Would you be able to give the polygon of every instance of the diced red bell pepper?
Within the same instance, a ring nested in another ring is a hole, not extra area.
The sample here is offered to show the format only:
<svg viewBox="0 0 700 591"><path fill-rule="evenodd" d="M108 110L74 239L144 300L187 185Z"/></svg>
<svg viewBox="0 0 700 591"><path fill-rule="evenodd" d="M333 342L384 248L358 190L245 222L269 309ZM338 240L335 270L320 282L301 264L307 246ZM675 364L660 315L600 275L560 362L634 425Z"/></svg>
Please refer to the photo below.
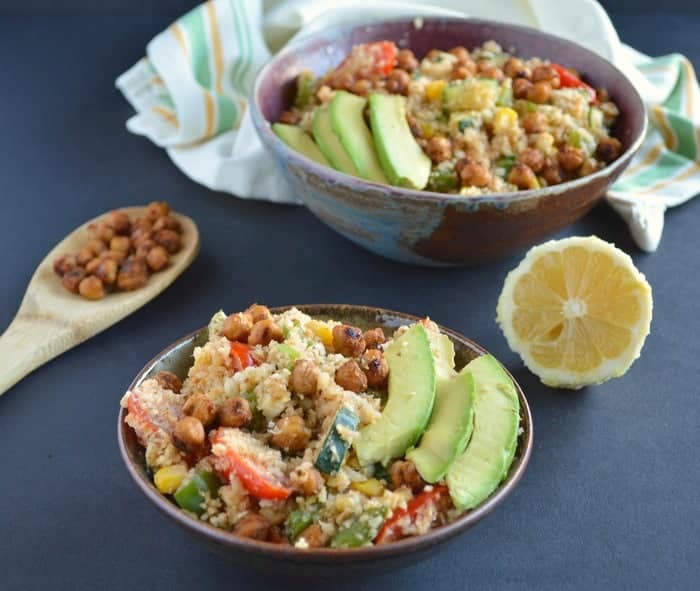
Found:
<svg viewBox="0 0 700 591"><path fill-rule="evenodd" d="M257 364L251 353L251 347L244 343L233 341L230 346L230 356L233 362L234 368L236 371L240 371L246 368Z"/></svg>
<svg viewBox="0 0 700 591"><path fill-rule="evenodd" d="M398 51L396 44L389 41L380 41L355 46L350 53L331 75L331 79L340 78L345 75L358 79L362 78L367 79L377 76L386 77L395 67Z"/></svg>
<svg viewBox="0 0 700 591"><path fill-rule="evenodd" d="M557 72L559 76L561 87L570 88L579 88L586 91L589 96L589 103L596 102L596 91L568 70L559 64L553 63L550 66Z"/></svg>
<svg viewBox="0 0 700 591"><path fill-rule="evenodd" d="M148 436L156 431L158 427L151 419L139 399L138 394L138 390L134 390L129 395L127 402L127 413L126 421L134 430L140 443L145 446Z"/></svg>
<svg viewBox="0 0 700 591"><path fill-rule="evenodd" d="M292 491L284 485L253 458L239 453L227 447L224 452L217 455L215 466L220 475L230 481L231 477L235 476L251 495L259 499L272 500L283 500L289 497ZM222 442L217 431L211 435L212 446Z"/></svg>
<svg viewBox="0 0 700 591"><path fill-rule="evenodd" d="M429 509L431 505L435 508L439 507L439 503L448 492L447 487L438 485L439 486L433 486L432 490L422 492L409 501L405 509L397 509L390 518L385 521L374 540L376 544L381 544L386 543L406 537L404 527L415 523L417 517L420 512Z"/></svg>

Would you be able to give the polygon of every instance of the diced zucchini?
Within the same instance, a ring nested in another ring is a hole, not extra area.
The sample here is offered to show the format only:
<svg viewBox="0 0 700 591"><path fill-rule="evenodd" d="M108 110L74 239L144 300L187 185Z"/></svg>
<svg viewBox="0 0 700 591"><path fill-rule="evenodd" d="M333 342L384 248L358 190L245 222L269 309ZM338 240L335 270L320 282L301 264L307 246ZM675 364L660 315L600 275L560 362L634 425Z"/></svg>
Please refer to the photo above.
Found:
<svg viewBox="0 0 700 591"><path fill-rule="evenodd" d="M341 529L336 533L331 542L331 547L336 548L350 548L363 546L369 544L375 537L377 528L373 528L369 523L373 517L378 516L386 516L386 509L369 509L361 517L354 521L349 525Z"/></svg>
<svg viewBox="0 0 700 591"><path fill-rule="evenodd" d="M567 141L568 144L584 151L587 156L591 156L595 152L596 146L596 141L590 132L583 128L577 128L569 133Z"/></svg>
<svg viewBox="0 0 700 591"><path fill-rule="evenodd" d="M359 423L359 418L353 411L346 407L341 407L337 412L331 425L320 447L315 463L316 468L327 474L332 474L338 471L342 465L350 445L350 443L343 439L338 431L339 427L354 431L356 430Z"/></svg>
<svg viewBox="0 0 700 591"><path fill-rule="evenodd" d="M500 92L496 101L496 106L509 107L513 107L513 92L511 86L503 86Z"/></svg>
<svg viewBox="0 0 700 591"><path fill-rule="evenodd" d="M384 486L378 479L372 478L364 481L355 481L350 484L350 488L370 497L380 497L384 492Z"/></svg>
<svg viewBox="0 0 700 591"><path fill-rule="evenodd" d="M601 130L604 126L604 115L602 111L598 108L594 106L591 106L588 111L588 125L591 130L596 131Z"/></svg>

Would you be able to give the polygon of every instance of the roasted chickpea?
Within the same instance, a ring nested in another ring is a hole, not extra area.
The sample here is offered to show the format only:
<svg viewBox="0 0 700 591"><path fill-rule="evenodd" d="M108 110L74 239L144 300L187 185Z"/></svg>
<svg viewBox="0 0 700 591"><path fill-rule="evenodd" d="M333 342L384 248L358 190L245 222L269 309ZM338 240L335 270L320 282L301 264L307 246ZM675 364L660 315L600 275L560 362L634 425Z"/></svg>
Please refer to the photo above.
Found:
<svg viewBox="0 0 700 591"><path fill-rule="evenodd" d="M109 243L115 234L114 230L104 222L100 222L93 223L88 226L88 233L91 239L98 239L106 243Z"/></svg>
<svg viewBox="0 0 700 591"><path fill-rule="evenodd" d="M547 127L547 119L544 113L537 112L528 112L522 117L521 124L524 130L528 133L540 133L546 131Z"/></svg>
<svg viewBox="0 0 700 591"><path fill-rule="evenodd" d="M514 98L519 99L525 99L529 91L533 85L530 81L524 78L518 78L512 81L512 87Z"/></svg>
<svg viewBox="0 0 700 591"><path fill-rule="evenodd" d="M179 234L172 230L165 229L155 232L152 239L167 250L169 254L176 254L181 248L181 238Z"/></svg>
<svg viewBox="0 0 700 591"><path fill-rule="evenodd" d="M450 48L449 53L457 58L457 62L461 64L465 64L468 62L472 61L469 51L463 46L457 46L451 49Z"/></svg>
<svg viewBox="0 0 700 591"><path fill-rule="evenodd" d="M541 174L546 181L549 186L559 184L563 181L562 177L561 172L557 158L547 158Z"/></svg>
<svg viewBox="0 0 700 591"><path fill-rule="evenodd" d="M182 408L185 415L193 417L199 421L204 428L210 426L214 421L217 415L217 409L213 402L206 396L202 394L197 394L188 398L185 402Z"/></svg>
<svg viewBox="0 0 700 591"><path fill-rule="evenodd" d="M452 154L451 144L448 138L436 135L429 140L426 147L426 153L434 163L439 163L451 158Z"/></svg>
<svg viewBox="0 0 700 591"><path fill-rule="evenodd" d="M154 220L150 219L145 216L134 218L132 225L132 240L135 232L139 230L144 231L148 231L152 230Z"/></svg>
<svg viewBox="0 0 700 591"><path fill-rule="evenodd" d="M86 275L86 271L80 267L75 267L65 272L62 278L62 281L65 288L74 293L78 293L79 289L79 285Z"/></svg>
<svg viewBox="0 0 700 591"><path fill-rule="evenodd" d="M596 98L599 103L609 102L610 98L609 94L606 88L597 88L595 89L596 93Z"/></svg>
<svg viewBox="0 0 700 591"><path fill-rule="evenodd" d="M156 245L148 251L145 257L147 265L152 272L157 272L167 267L169 263L169 255L166 249L160 245Z"/></svg>
<svg viewBox="0 0 700 591"><path fill-rule="evenodd" d="M126 291L139 288L146 284L148 277L148 271L146 263L143 259L135 258L127 258L121 265L117 275L117 285L118 289Z"/></svg>
<svg viewBox="0 0 700 591"><path fill-rule="evenodd" d="M527 90L526 99L537 104L544 104L549 100L551 93L551 87L548 82L540 81L535 83Z"/></svg>
<svg viewBox="0 0 700 591"><path fill-rule="evenodd" d="M615 103L611 102L604 102L599 105L600 110L602 111L606 120L611 120L615 118L619 115L619 109Z"/></svg>
<svg viewBox="0 0 700 591"><path fill-rule="evenodd" d="M413 462L406 460L397 460L389 468L389 476L392 487L395 489L405 486L409 488L415 493L420 491L425 487L425 482L418 472Z"/></svg>
<svg viewBox="0 0 700 591"><path fill-rule="evenodd" d="M249 512L240 519L233 528L233 533L238 536L263 541L267 539L271 530L271 525L262 515L253 512Z"/></svg>
<svg viewBox="0 0 700 591"><path fill-rule="evenodd" d="M609 137L602 137L597 146L596 153L599 158L608 164L618 158L622 150L621 142L617 138Z"/></svg>
<svg viewBox="0 0 700 591"><path fill-rule="evenodd" d="M203 425L198 419L191 416L186 416L176 423L173 431L172 438L174 445L179 449L186 452L193 452L198 450L205 442L205 431Z"/></svg>
<svg viewBox="0 0 700 591"><path fill-rule="evenodd" d="M323 486L324 482L323 477L317 469L312 467L300 466L291 471L290 477L294 490L306 496L312 496L318 493Z"/></svg>
<svg viewBox="0 0 700 591"><path fill-rule="evenodd" d="M523 150L518 156L518 160L519 162L528 166L536 173L542 172L545 162L545 158L543 153L536 148L528 147Z"/></svg>
<svg viewBox="0 0 700 591"><path fill-rule="evenodd" d="M487 187L491 181L491 174L488 167L469 158L462 158L455 164L455 169L459 176L461 181L461 185L465 187L473 186L478 187Z"/></svg>
<svg viewBox="0 0 700 591"><path fill-rule="evenodd" d="M350 92L352 92L359 95L364 96L372 90L372 81L365 79L359 79L354 82Z"/></svg>
<svg viewBox="0 0 700 591"><path fill-rule="evenodd" d="M453 68L450 75L450 80L461 80L465 79L470 76L471 72L467 66L457 63Z"/></svg>
<svg viewBox="0 0 700 591"><path fill-rule="evenodd" d="M110 250L115 251L122 252L128 254L131 249L131 241L129 237L120 235L114 237L110 242Z"/></svg>
<svg viewBox="0 0 700 591"><path fill-rule="evenodd" d="M381 348L381 345L385 343L386 339L382 328L380 327L373 328L375 329L368 330L363 333L363 337L365 341L367 349L377 349Z"/></svg>
<svg viewBox="0 0 700 591"><path fill-rule="evenodd" d="M125 252L108 250L100 254L99 257L102 260L113 260L119 264L125 260L126 256Z"/></svg>
<svg viewBox="0 0 700 591"><path fill-rule="evenodd" d="M517 163L510 171L507 178L508 182L517 186L519 189L524 190L533 189L537 187L537 181L536 176L530 167L521 163Z"/></svg>
<svg viewBox="0 0 700 591"><path fill-rule="evenodd" d="M97 239L93 239L88 242L87 247L91 249L94 254L98 255L104 251L108 250L108 246L103 240Z"/></svg>
<svg viewBox="0 0 700 591"><path fill-rule="evenodd" d="M583 150L582 149L567 145L561 148L558 154L558 160L561 167L568 172L572 172L578 169L582 165L585 158Z"/></svg>
<svg viewBox="0 0 700 591"><path fill-rule="evenodd" d="M532 73L530 69L519 58L511 57L504 63L503 70L504 74L509 77L514 79L519 78L526 79L531 77Z"/></svg>
<svg viewBox="0 0 700 591"><path fill-rule="evenodd" d="M299 395L307 397L312 397L316 396L318 387L318 381L320 372L316 365L311 361L304 359L298 359L295 363L290 377L289 384L291 391Z"/></svg>
<svg viewBox="0 0 700 591"><path fill-rule="evenodd" d="M131 234L131 240L135 247L137 248L144 244L149 242L153 242L153 231L149 228L150 229L140 228L136 228Z"/></svg>
<svg viewBox="0 0 700 591"><path fill-rule="evenodd" d="M84 266L91 260L95 257L95 253L88 247L83 247L78 253L76 258L78 265Z"/></svg>
<svg viewBox="0 0 700 591"><path fill-rule="evenodd" d="M318 523L314 523L303 530L299 536L299 539L303 539L306 541L307 547L313 548L324 547L328 544L330 537L321 527Z"/></svg>
<svg viewBox="0 0 700 591"><path fill-rule="evenodd" d="M338 385L344 389L354 392L359 393L366 391L368 382L366 376L358 364L353 360L348 360L335 371L335 380Z"/></svg>
<svg viewBox="0 0 700 591"><path fill-rule="evenodd" d="M549 82L552 88L559 88L560 84L559 75L553 67L549 65L539 65L532 69L532 82L538 82L542 81Z"/></svg>
<svg viewBox="0 0 700 591"><path fill-rule="evenodd" d="M336 72L327 80L332 88L338 90L343 90L341 89L349 90L353 85L355 81L354 75L350 72Z"/></svg>
<svg viewBox="0 0 700 591"><path fill-rule="evenodd" d="M181 224L176 218L171 215L167 215L157 219L153 225L152 230L157 231L164 229L172 230L176 232L181 232Z"/></svg>
<svg viewBox="0 0 700 591"><path fill-rule="evenodd" d="M389 368L388 363L382 352L376 349L369 349L363 355L362 362L367 382L370 387L379 388L385 386L389 373Z"/></svg>
<svg viewBox="0 0 700 591"><path fill-rule="evenodd" d="M411 132L414 137L418 139L423 138L424 135L422 125L414 118L408 115L407 119Z"/></svg>
<svg viewBox="0 0 700 591"><path fill-rule="evenodd" d="M182 385L180 378L173 373L168 371L160 371L153 376L153 377L158 383L162 388L170 390L175 393L180 393Z"/></svg>
<svg viewBox="0 0 700 591"><path fill-rule="evenodd" d="M478 67L479 74L485 77L497 80L501 80L505 77L503 71L499 67L494 65L487 62L479 62Z"/></svg>
<svg viewBox="0 0 700 591"><path fill-rule="evenodd" d="M397 57L397 63L398 67L408 72L412 72L417 69L419 64L413 52L409 49L403 49L398 52Z"/></svg>
<svg viewBox="0 0 700 591"><path fill-rule="evenodd" d="M124 235L129 234L131 227L131 222L127 213L116 210L111 212L107 216L107 223L114 231L118 235Z"/></svg>
<svg viewBox="0 0 700 591"><path fill-rule="evenodd" d="M134 257L143 259L145 260L149 252L155 247L164 248L158 245L152 240L145 240L139 244L136 248L134 253Z"/></svg>
<svg viewBox="0 0 700 591"><path fill-rule="evenodd" d="M291 125L295 125L299 123L300 119L300 115L296 112L291 110L284 110L279 117L279 122L285 124Z"/></svg>
<svg viewBox="0 0 700 591"><path fill-rule="evenodd" d="M362 331L358 328L350 325L341 324L333 327L332 333L333 337L333 346L335 352L348 357L359 357L364 352L366 345L364 340Z"/></svg>
<svg viewBox="0 0 700 591"><path fill-rule="evenodd" d="M239 428L248 425L252 419L252 413L250 403L244 397L236 396L223 401L219 407L217 414L220 426Z"/></svg>
<svg viewBox="0 0 700 591"><path fill-rule="evenodd" d="M93 300L101 299L104 295L104 287L101 280L93 275L90 275L81 280L79 287L79 294L86 299Z"/></svg>
<svg viewBox="0 0 700 591"><path fill-rule="evenodd" d="M385 85L386 90L390 93L397 94L407 94L409 85L411 80L409 73L403 69L397 68L392 71L389 75Z"/></svg>
<svg viewBox="0 0 700 591"><path fill-rule="evenodd" d="M258 321L252 326L248 340L248 344L252 346L259 345L267 345L272 341L282 342L283 338L283 331L272 319L268 318L268 319Z"/></svg>
<svg viewBox="0 0 700 591"><path fill-rule="evenodd" d="M159 202L155 201L150 203L149 203L146 209L145 216L148 219L154 221L159 218L170 214L170 207L166 201Z"/></svg>
<svg viewBox="0 0 700 591"><path fill-rule="evenodd" d="M77 258L73 255L63 255L54 261L53 268L55 273L61 276L70 270L77 266Z"/></svg>
<svg viewBox="0 0 700 591"><path fill-rule="evenodd" d="M311 435L310 431L306 426L302 417L294 415L289 417L285 417L277 421L272 432L270 439L270 443L274 446L287 452L294 453L303 451L308 444Z"/></svg>
<svg viewBox="0 0 700 591"><path fill-rule="evenodd" d="M245 311L246 314L249 314L254 324L255 323L261 320L272 318L272 315L268 307L266 306L255 303L248 307Z"/></svg>
<svg viewBox="0 0 700 591"><path fill-rule="evenodd" d="M89 275L95 274L95 273L101 262L101 259L98 257L94 257L96 258L91 259L85 266L86 273Z"/></svg>
<svg viewBox="0 0 700 591"><path fill-rule="evenodd" d="M245 342L247 341L254 323L250 314L246 312L240 313L241 312L228 315L222 326L221 334L230 340Z"/></svg>

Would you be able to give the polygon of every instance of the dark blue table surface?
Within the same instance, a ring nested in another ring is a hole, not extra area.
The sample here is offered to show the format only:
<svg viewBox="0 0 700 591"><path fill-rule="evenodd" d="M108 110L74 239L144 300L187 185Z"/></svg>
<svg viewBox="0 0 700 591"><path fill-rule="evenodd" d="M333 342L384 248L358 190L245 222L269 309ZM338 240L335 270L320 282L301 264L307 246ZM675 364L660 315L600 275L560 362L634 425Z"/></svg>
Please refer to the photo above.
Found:
<svg viewBox="0 0 700 591"><path fill-rule="evenodd" d="M189 270L164 294L123 322L41 368L0 398L0 589L265 589L280 585L287 589L327 588L356 591L379 588L432 589L696 589L700 574L699 356L699 248L700 199L669 212L659 252L647 256L634 247L621 220L603 204L562 235L595 233L629 251L654 288L655 305L652 331L640 359L624 378L579 393L545 389L509 350L493 320L496 299L507 271L517 264L521 254L484 268L439 270L403 266L373 256L337 236L302 208L243 201L208 191L186 179L157 147L124 131L130 108L114 88L114 78L142 56L145 43L172 19L168 10L161 13L0 17L0 287L0 329L10 323L34 267L58 239L88 218L120 205L165 199L197 221L202 233L202 253ZM205 323L212 310L236 310L255 300L272 305L316 301L366 303L427 315L474 338L502 359L524 387L533 409L536 441L530 466L518 490L501 509L438 556L407 570L362 581L347 581L341 569L332 581L296 582L237 569L213 555L156 512L130 481L119 457L115 434L119 398L133 376L152 355L179 336ZM653 55L680 50L700 66L700 14L614 13L613 18L624 40Z"/></svg>

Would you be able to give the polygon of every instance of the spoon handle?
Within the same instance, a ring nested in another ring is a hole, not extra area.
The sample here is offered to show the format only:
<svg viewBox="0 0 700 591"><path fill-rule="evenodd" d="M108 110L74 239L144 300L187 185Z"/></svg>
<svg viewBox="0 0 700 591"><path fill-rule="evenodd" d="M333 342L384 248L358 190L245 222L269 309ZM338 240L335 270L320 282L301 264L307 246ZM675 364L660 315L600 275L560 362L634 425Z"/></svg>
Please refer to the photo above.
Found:
<svg viewBox="0 0 700 591"><path fill-rule="evenodd" d="M34 314L25 317L20 313L0 337L0 358L2 362L2 370L0 374L0 396L20 380L35 369L82 341L90 335L81 335L79 329L75 324L63 323L54 318Z"/></svg>

